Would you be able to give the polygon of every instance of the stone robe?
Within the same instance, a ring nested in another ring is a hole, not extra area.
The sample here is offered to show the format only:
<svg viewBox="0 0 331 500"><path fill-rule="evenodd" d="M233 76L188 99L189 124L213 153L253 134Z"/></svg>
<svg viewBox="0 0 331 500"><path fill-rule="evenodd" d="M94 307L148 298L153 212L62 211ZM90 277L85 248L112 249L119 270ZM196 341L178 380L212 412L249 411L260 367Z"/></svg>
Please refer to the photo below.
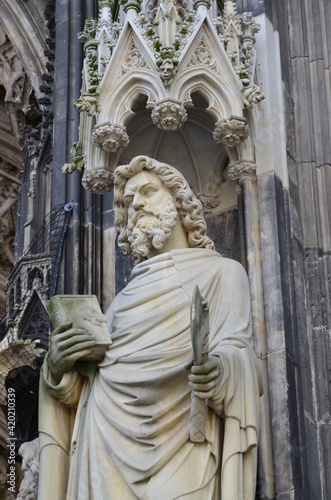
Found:
<svg viewBox="0 0 331 500"><path fill-rule="evenodd" d="M244 270L237 262L223 258L214 251L202 249L186 249L172 251L150 259L134 267L131 281L115 299L107 313L113 343L97 370L87 363L81 362L87 378L76 370L66 373L57 387L51 383L46 360L41 383L41 408L40 413L41 459L39 500L77 499L82 500L136 499L153 500L193 499L251 500L255 499L256 464L258 433L260 382L256 356L253 351L248 281ZM209 353L221 358L224 371L213 398L209 400L205 442L193 444L189 440L191 393L188 383L188 372L185 366L192 356L190 333L190 304L195 284L209 301L210 315ZM58 478L46 469L52 468L52 462L62 468Z"/></svg>

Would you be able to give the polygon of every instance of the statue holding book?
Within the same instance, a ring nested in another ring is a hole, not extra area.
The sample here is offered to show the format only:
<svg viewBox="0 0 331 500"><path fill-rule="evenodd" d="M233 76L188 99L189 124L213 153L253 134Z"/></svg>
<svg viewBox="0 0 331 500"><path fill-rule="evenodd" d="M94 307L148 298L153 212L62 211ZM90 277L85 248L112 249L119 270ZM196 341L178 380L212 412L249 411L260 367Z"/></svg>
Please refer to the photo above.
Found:
<svg viewBox="0 0 331 500"><path fill-rule="evenodd" d="M106 314L109 334L103 359L97 363L91 361L96 340L88 328L78 326L70 319L55 329L41 375L40 403L40 473L39 500L142 499L218 499L227 500L255 498L260 382L257 360L253 350L248 279L241 265L218 254L207 234L201 206L182 175L176 169L145 156L138 156L127 165L116 168L114 198L115 224L119 234L118 242L125 254L131 254L134 262L131 281L115 298ZM198 433L192 433L192 422L197 427Z"/></svg>

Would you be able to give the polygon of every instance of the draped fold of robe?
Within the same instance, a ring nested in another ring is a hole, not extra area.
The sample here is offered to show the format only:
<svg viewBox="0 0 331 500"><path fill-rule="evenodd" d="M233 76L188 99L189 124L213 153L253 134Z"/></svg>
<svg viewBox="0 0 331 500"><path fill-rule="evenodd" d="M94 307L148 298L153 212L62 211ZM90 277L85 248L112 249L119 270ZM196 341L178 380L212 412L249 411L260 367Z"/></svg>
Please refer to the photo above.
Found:
<svg viewBox="0 0 331 500"><path fill-rule="evenodd" d="M75 370L66 373L58 386L52 384L46 360L41 381L40 429L41 453L39 500L77 499L82 500L136 499L153 500L193 499L251 500L255 499L256 463L258 435L260 381L257 360L253 350L249 290L247 276L241 265L207 249L186 249L173 251L152 258L136 266L132 273L132 280L114 300L107 314L112 344L93 375L91 367L86 370L87 379ZM209 301L210 315L209 353L222 359L223 373L212 399L207 401L206 442L193 444L189 440L189 429L191 396L186 365L192 356L190 333L190 305L195 284ZM52 459L66 463L65 472L57 480ZM47 482L52 475L52 490Z"/></svg>

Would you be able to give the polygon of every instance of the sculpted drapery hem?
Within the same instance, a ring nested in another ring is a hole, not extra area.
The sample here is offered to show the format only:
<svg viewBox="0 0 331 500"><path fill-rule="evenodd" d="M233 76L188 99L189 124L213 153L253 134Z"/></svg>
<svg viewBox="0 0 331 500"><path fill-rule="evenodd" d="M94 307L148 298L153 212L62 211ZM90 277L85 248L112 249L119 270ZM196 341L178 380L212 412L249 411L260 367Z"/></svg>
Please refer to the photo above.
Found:
<svg viewBox="0 0 331 500"><path fill-rule="evenodd" d="M90 391L85 378L75 372L66 373L59 387L53 387L45 366L41 384L46 403L41 406L40 418L42 471L49 453L66 454L71 469L67 498L82 500L96 498L130 498L153 499L198 498L253 499L255 494L256 449L258 437L258 403L260 384L256 357L251 348L250 302L247 277L241 266L234 261L223 258L213 250L197 249L176 250L150 259L134 267L131 282L115 299L107 314L113 343L96 373ZM194 445L188 441L188 433L191 396L185 366L191 355L189 328L189 306L195 284L199 284L201 294L210 301L210 353L221 358L224 370L223 377L212 400L208 401L209 409L205 444ZM88 397L80 396L75 423L71 406L75 406L82 383ZM68 437L64 440L60 423L68 428ZM39 500L44 500L42 482L42 472ZM54 397L64 403L59 405ZM238 480L233 480L234 470ZM47 499L51 499L48 487ZM54 430L58 425L59 435Z"/></svg>

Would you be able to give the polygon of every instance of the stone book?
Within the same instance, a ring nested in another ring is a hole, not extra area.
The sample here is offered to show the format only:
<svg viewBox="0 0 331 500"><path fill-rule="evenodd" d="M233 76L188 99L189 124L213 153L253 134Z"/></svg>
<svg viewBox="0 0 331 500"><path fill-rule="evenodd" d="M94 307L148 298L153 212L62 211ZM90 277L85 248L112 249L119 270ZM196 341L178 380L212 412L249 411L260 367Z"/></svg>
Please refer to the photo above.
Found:
<svg viewBox="0 0 331 500"><path fill-rule="evenodd" d="M48 303L47 308L53 328L54 329L63 324L72 322L74 328L80 328L85 330L92 335L96 342L92 348L90 354L84 356L79 360L88 361L101 361L103 358L107 349L112 343L109 334L106 317L101 311L96 295L54 295Z"/></svg>

